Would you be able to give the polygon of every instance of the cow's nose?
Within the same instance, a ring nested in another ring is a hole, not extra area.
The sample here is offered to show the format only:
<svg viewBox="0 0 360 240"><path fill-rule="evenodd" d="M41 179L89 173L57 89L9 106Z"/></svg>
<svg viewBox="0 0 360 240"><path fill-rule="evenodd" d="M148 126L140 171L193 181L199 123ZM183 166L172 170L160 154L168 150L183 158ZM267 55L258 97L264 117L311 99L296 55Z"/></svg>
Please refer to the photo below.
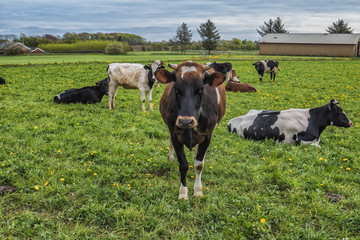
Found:
<svg viewBox="0 0 360 240"><path fill-rule="evenodd" d="M349 122L350 128L353 124L350 120Z"/></svg>
<svg viewBox="0 0 360 240"><path fill-rule="evenodd" d="M187 118L183 119L179 119L180 124L184 126L191 126L193 124L194 120L192 119Z"/></svg>

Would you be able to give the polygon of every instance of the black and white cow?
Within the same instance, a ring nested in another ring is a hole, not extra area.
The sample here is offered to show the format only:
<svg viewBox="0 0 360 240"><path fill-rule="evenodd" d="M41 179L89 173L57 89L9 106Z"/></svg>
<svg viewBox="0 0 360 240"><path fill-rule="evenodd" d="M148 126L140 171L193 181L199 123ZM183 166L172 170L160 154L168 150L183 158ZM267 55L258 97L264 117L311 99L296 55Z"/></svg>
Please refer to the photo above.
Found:
<svg viewBox="0 0 360 240"><path fill-rule="evenodd" d="M78 89L71 89L64 91L66 92L61 93L54 97L54 102L59 103L78 103L89 104L101 102L102 99L105 94L108 94L108 78L104 78L106 79L100 81L96 83L96 86L91 86Z"/></svg>
<svg viewBox="0 0 360 240"><path fill-rule="evenodd" d="M260 140L273 139L279 142L284 142L288 144L294 143L297 145L301 143L319 146L320 136L327 126L330 125L347 128L353 125L352 123L341 108L336 100L332 99L329 103L321 107L310 109L290 109L281 111L261 110L250 110L247 114L231 119L228 123L228 128L230 132L235 132L240 136L246 139Z"/></svg>
<svg viewBox="0 0 360 240"><path fill-rule="evenodd" d="M271 60L261 60L261 61L254 63L253 64L259 75L259 79L261 83L264 73L270 73L270 79L274 81L275 81L276 73L277 69L279 68L279 64L277 61Z"/></svg>
<svg viewBox="0 0 360 240"><path fill-rule="evenodd" d="M0 77L0 84L6 84L6 80L4 78Z"/></svg>
<svg viewBox="0 0 360 240"><path fill-rule="evenodd" d="M232 64L229 62L222 63L218 63L214 62L215 63L206 63L209 64L213 64L213 69L218 72L223 73L226 77L225 83L226 83L231 79L232 75Z"/></svg>

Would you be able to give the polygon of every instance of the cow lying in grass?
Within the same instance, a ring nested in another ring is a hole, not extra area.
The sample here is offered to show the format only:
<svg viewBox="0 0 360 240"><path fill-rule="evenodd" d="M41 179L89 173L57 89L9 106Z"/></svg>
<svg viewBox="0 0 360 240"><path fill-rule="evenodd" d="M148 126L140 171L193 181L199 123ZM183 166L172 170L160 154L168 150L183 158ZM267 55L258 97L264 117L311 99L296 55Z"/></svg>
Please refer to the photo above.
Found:
<svg viewBox="0 0 360 240"><path fill-rule="evenodd" d="M230 132L234 132L246 139L260 140L273 139L279 142L284 142L288 144L294 143L297 145L301 143L319 146L320 136L326 127L330 125L347 128L353 125L352 123L341 108L336 100L332 99L329 103L321 107L310 109L290 109L281 111L261 110L250 110L247 114L231 119L228 123L228 128Z"/></svg>
<svg viewBox="0 0 360 240"><path fill-rule="evenodd" d="M78 89L74 89L66 90L65 92L61 93L54 97L54 102L59 103L66 103L64 104L73 103L77 103L90 104L97 103L101 102L102 99L105 94L108 94L108 78L104 78L106 79L100 81L96 83L96 86L91 86Z"/></svg>
<svg viewBox="0 0 360 240"><path fill-rule="evenodd" d="M149 107L151 112L153 110L152 101L152 91L154 84L156 80L154 72L159 69L164 68L162 61L157 60L148 65L135 64L125 63L112 63L108 66L107 70L109 81L109 88L108 107L109 111L115 107L115 98L119 85L127 89L139 89L142 102L142 111L145 111L145 95L146 93L149 103Z"/></svg>
<svg viewBox="0 0 360 240"><path fill-rule="evenodd" d="M256 88L249 84L245 83L241 83L239 79L239 76L236 75L236 70L234 69L232 69L232 76L230 80L231 81L228 81L225 87L226 91L235 92L256 92Z"/></svg>

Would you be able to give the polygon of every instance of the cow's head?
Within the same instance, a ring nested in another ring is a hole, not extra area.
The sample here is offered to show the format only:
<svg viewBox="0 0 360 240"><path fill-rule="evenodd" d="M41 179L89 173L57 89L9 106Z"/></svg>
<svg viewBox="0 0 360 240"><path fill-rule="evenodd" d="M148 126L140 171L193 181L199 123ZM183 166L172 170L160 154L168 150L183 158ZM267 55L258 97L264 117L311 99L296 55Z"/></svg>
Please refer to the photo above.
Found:
<svg viewBox="0 0 360 240"><path fill-rule="evenodd" d="M106 78L100 81L96 82L96 86L99 86L102 93L106 94L107 96L108 94L108 86L109 80L110 79Z"/></svg>
<svg viewBox="0 0 360 240"><path fill-rule="evenodd" d="M204 86L208 85L211 87L217 87L225 81L225 75L221 73L217 72L211 74L207 74L206 71L213 67L213 63L203 65L193 62L188 61L180 64L169 64L169 67L173 69L171 73L165 69L162 69L155 72L156 77L158 81L165 84L167 83L174 82L171 90L169 94L175 96L175 103L177 110L177 115L176 126L180 128L194 128L198 126L198 121L202 99L204 92Z"/></svg>
<svg viewBox="0 0 360 240"><path fill-rule="evenodd" d="M256 70L260 73L260 72L264 72L265 68L264 70L264 66L262 62L258 62L251 64L254 65Z"/></svg>
<svg viewBox="0 0 360 240"><path fill-rule="evenodd" d="M149 70L148 75L148 84L151 90L156 80L155 74L154 73L158 70L166 67L163 66L164 63L163 62L159 60L156 60L149 65L145 65L144 68L144 69Z"/></svg>
<svg viewBox="0 0 360 240"><path fill-rule="evenodd" d="M331 125L342 127L346 127L347 128L352 126L352 123L344 112L339 105L339 104L336 99L332 99L328 105L328 109L330 116L329 120Z"/></svg>

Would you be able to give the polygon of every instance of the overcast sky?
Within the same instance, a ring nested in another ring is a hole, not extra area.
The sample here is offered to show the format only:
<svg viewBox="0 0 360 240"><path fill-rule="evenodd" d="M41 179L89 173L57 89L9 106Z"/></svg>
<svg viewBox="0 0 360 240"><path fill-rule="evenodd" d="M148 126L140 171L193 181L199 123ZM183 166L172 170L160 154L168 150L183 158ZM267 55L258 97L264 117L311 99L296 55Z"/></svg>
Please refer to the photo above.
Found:
<svg viewBox="0 0 360 240"><path fill-rule="evenodd" d="M325 33L326 28L339 19L343 19L354 29L354 33L360 33L360 0L260 0L184 0L180 1L130 0L61 0L0 0L0 34L19 34L24 33L28 36L49 34L62 36L67 32L87 32L92 33L101 32L105 33L116 32L129 33L138 35L149 41L156 41L169 40L175 36L177 27L185 22L193 34L193 40L200 40L197 30L200 24L205 22L209 19L214 22L223 40L230 40L234 38L252 40L258 40L260 36L256 30L266 21L280 17L283 21L285 29L292 33Z"/></svg>

